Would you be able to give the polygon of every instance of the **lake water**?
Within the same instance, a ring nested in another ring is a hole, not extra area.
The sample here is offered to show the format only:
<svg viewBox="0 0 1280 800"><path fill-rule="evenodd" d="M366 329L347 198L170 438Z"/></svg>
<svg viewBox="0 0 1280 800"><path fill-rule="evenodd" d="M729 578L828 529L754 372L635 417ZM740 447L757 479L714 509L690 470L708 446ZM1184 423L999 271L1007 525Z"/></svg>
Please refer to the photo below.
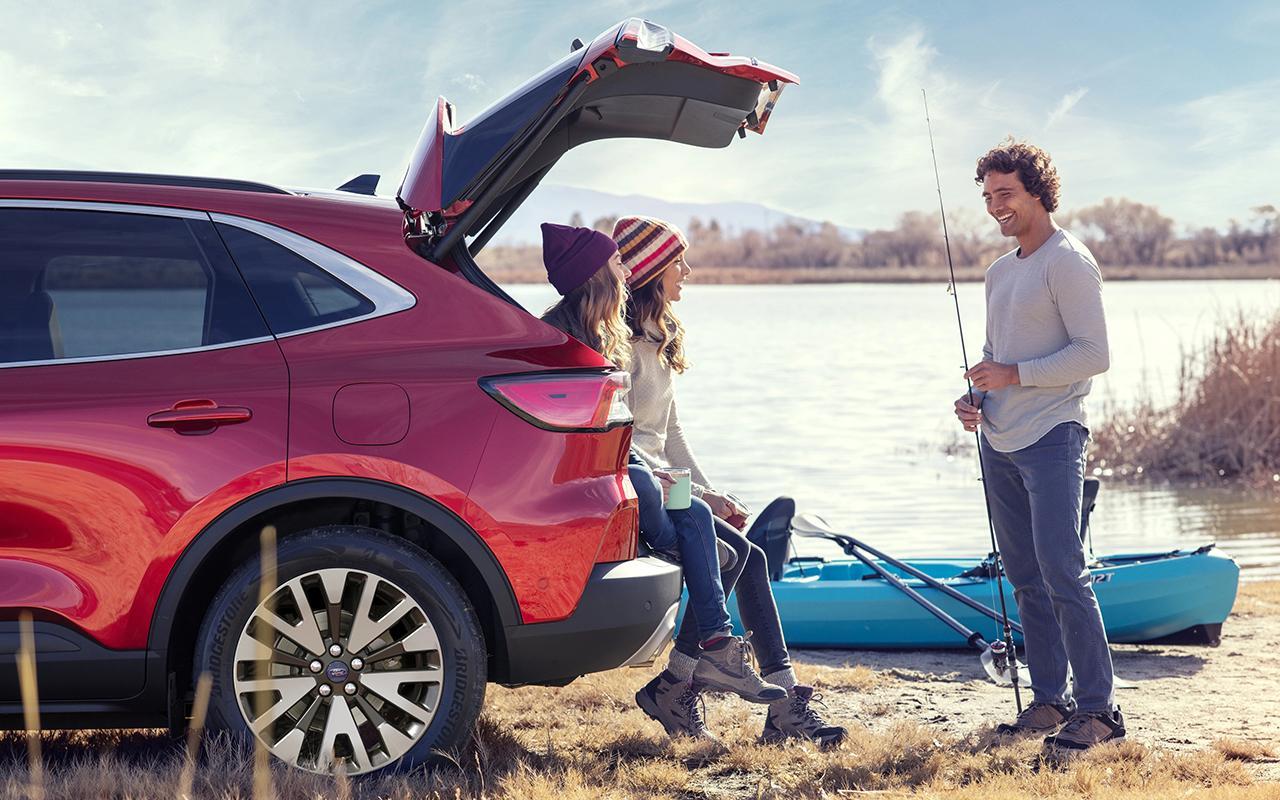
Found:
<svg viewBox="0 0 1280 800"><path fill-rule="evenodd" d="M758 509L779 493L894 555L983 554L989 549L984 505L972 448L948 458L944 445L967 441L952 413L952 403L964 390L954 307L944 284L884 284L701 286L688 284L678 308L688 330L687 345L693 367L676 382L681 421L710 480ZM1109 282L1105 291L1112 356L1111 371L1095 380L1090 413L1097 417L1107 402L1128 403L1145 384L1157 398L1173 398L1181 355L1211 337L1221 320L1241 309L1251 316L1270 315L1280 308L1280 281ZM1091 522L1096 553L1195 546L1214 541L1238 560L1246 578L1280 577L1280 505L1268 498L1228 489L1141 488L1105 482ZM983 294L980 284L958 285L971 362L979 359L983 336ZM556 298L549 285L506 287L527 308L539 313ZM804 552L823 552L824 544L804 542Z"/></svg>

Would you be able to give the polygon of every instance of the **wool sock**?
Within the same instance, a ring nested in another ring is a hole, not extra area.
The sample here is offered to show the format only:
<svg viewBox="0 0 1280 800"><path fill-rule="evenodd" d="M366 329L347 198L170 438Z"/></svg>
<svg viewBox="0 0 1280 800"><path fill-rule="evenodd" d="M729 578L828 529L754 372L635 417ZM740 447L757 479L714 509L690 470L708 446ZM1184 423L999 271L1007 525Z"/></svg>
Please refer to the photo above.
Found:
<svg viewBox="0 0 1280 800"><path fill-rule="evenodd" d="M730 628L726 628L699 642L700 649L717 649L720 645L720 643L733 637L733 630Z"/></svg>
<svg viewBox="0 0 1280 800"><path fill-rule="evenodd" d="M776 685L787 690L789 695L792 688L798 685L798 680L792 668L789 666L783 669L763 676L764 680L768 683Z"/></svg>
<svg viewBox="0 0 1280 800"><path fill-rule="evenodd" d="M698 660L698 659L687 655L677 650L672 650L668 660L667 671L681 681L687 681L691 679Z"/></svg>

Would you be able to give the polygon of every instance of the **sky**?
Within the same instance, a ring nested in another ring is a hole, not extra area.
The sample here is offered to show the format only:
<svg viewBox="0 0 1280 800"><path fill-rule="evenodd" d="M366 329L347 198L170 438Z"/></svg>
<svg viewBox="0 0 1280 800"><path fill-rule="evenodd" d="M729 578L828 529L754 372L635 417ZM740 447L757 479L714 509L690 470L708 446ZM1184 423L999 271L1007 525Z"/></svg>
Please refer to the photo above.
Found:
<svg viewBox="0 0 1280 800"><path fill-rule="evenodd" d="M1155 205L1184 228L1249 221L1252 207L1280 203L1280 8L1269 2L1081 2L1062 4L831 2L535 2L358 2L78 3L0 0L0 167L144 171L246 178L289 186L333 187L362 172L383 174L379 193L393 195L434 98L445 95L464 122L566 52L574 36L587 41L619 20L637 15L667 26L706 49L753 56L795 72L802 82L786 89L766 132L715 151L641 139L592 143L567 153L547 182L700 203L744 200L854 228L889 227L904 210L934 210L937 201L921 96L927 90L948 217L981 224L981 200L972 179L975 158L1009 134L1049 149L1062 176L1064 211L1120 196Z"/></svg>

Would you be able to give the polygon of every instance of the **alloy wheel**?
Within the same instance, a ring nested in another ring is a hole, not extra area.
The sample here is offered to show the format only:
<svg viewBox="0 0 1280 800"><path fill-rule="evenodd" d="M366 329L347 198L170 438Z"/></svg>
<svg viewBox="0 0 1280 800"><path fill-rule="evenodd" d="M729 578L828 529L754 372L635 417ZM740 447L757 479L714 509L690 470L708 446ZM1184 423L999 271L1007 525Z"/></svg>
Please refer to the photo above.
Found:
<svg viewBox="0 0 1280 800"><path fill-rule="evenodd" d="M233 671L233 685L238 707L251 731L272 755L293 766L313 772L332 773L341 762L347 774L366 773L397 761L423 736L438 709L445 673L439 636L421 606L400 587L377 575L361 570L336 568L313 571L286 581L254 609L237 642Z"/></svg>

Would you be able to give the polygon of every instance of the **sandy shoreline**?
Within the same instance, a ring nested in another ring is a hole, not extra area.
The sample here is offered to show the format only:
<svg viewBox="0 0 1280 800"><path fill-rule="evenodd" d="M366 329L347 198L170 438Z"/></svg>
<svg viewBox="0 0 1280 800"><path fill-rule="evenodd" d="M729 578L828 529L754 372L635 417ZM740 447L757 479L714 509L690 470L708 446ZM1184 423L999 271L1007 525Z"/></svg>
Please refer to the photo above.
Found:
<svg viewBox="0 0 1280 800"><path fill-rule="evenodd" d="M1185 752L1203 750L1222 738L1276 745L1280 737L1280 603L1267 592L1268 599L1255 599L1248 586L1224 628L1220 647L1173 645L1112 645L1116 674L1135 686L1116 690L1117 701L1126 715L1129 737L1153 748ZM975 653L968 651L877 651L795 650L792 657L802 665L863 666L889 677L864 691L828 691L824 698L834 717L856 720L876 730L906 717L959 737L1014 715L1012 690L987 681ZM1250 764L1260 780L1280 781L1279 761Z"/></svg>

